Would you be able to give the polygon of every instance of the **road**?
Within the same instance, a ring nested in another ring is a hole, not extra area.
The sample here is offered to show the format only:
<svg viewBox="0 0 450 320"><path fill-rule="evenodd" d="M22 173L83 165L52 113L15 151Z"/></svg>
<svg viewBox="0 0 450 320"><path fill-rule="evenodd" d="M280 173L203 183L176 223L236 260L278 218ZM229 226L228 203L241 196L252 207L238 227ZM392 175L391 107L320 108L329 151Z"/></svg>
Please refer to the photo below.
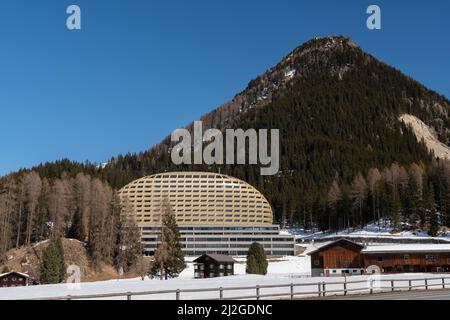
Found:
<svg viewBox="0 0 450 320"><path fill-rule="evenodd" d="M332 297L326 297L321 299L332 300L450 300L450 290L432 290L428 291L409 291L389 293L383 293L371 295L338 296Z"/></svg>

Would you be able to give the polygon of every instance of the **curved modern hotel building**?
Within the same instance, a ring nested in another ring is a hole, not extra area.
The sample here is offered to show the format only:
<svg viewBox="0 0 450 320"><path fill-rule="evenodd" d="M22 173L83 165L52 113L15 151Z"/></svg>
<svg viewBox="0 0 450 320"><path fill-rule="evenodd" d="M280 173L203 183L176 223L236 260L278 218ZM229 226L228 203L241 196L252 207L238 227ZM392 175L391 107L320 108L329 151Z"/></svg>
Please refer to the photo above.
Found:
<svg viewBox="0 0 450 320"><path fill-rule="evenodd" d="M251 243L258 242L262 244L269 255L294 255L294 237L289 235L280 235L279 226L273 224L273 213L270 205L264 196L256 189L244 181L221 174L201 172L174 172L158 174L142 178L132 182L120 190L119 195L122 201L126 200L131 207L141 231L146 254L152 255L156 248L161 222L161 207L164 197L168 199L176 215L177 222L181 233L183 249L186 255L197 255L205 253L215 253L235 255L245 255Z"/></svg>

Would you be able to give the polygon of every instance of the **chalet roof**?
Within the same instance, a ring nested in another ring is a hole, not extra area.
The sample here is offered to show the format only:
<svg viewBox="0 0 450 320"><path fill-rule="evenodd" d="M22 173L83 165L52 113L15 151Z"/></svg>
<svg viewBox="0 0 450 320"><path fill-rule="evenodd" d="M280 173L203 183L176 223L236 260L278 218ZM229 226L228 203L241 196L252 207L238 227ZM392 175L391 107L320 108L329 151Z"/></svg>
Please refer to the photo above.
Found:
<svg viewBox="0 0 450 320"><path fill-rule="evenodd" d="M32 277L27 274L24 273L13 271L9 272L3 273L0 274L0 278L7 276L11 274L15 274L23 277L30 278Z"/></svg>
<svg viewBox="0 0 450 320"><path fill-rule="evenodd" d="M450 252L450 244L400 244L396 245L388 245L368 246L360 252L365 253L399 253L418 252L422 253L445 252Z"/></svg>
<svg viewBox="0 0 450 320"><path fill-rule="evenodd" d="M205 254L201 256L194 260L194 262L200 262L202 259L203 258L207 257L220 263L221 262L230 262L234 263L236 262L232 257L227 255L213 254Z"/></svg>
<svg viewBox="0 0 450 320"><path fill-rule="evenodd" d="M312 254L323 250L331 246L340 242L345 242L356 246L361 248L362 250L364 247L364 246L360 244L345 238L342 238L337 240L326 244L322 246L307 253L308 255L312 255Z"/></svg>

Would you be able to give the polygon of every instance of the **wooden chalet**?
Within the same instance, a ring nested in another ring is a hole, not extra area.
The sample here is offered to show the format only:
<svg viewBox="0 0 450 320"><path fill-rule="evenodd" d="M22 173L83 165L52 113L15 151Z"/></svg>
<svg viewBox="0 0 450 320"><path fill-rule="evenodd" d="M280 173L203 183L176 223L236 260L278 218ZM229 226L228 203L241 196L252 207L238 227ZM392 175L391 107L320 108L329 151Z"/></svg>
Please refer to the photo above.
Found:
<svg viewBox="0 0 450 320"><path fill-rule="evenodd" d="M236 262L231 256L215 254L205 254L194 260L195 279L204 278L209 278L218 277L229 276L234 274L234 263Z"/></svg>
<svg viewBox="0 0 450 320"><path fill-rule="evenodd" d="M364 247L364 246L346 239L341 239L325 245L313 251L308 253L311 257L311 266L312 276L340 276L344 274L360 274L364 273L361 255L361 251Z"/></svg>
<svg viewBox="0 0 450 320"><path fill-rule="evenodd" d="M344 238L324 245L308 253L311 257L311 264L312 276L332 276L355 275L365 274L368 268L372 269L377 266L382 273L405 273L428 272L450 272L450 244L409 244L365 246Z"/></svg>
<svg viewBox="0 0 450 320"><path fill-rule="evenodd" d="M363 249L361 253L363 258L365 268L372 266L378 266L383 273L390 273L443 272L450 272L450 244L409 244L407 245L373 246Z"/></svg>
<svg viewBox="0 0 450 320"><path fill-rule="evenodd" d="M31 282L31 278L28 274L13 271L9 272L0 274L0 287L12 287L23 286L27 286L32 283Z"/></svg>

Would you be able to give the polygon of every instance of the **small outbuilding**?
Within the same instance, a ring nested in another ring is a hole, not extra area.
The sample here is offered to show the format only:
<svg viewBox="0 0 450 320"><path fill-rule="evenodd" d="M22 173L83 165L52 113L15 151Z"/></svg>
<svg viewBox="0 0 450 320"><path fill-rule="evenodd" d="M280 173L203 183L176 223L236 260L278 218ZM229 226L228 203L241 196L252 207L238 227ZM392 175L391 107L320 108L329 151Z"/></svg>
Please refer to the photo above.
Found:
<svg viewBox="0 0 450 320"><path fill-rule="evenodd" d="M0 274L0 287L11 287L24 286L28 286L31 282L31 278L28 274L13 271L9 272Z"/></svg>
<svg viewBox="0 0 450 320"><path fill-rule="evenodd" d="M207 278L222 277L227 276L234 275L234 263L236 262L231 256L215 254L204 254L198 258L194 260L194 272L195 279Z"/></svg>

